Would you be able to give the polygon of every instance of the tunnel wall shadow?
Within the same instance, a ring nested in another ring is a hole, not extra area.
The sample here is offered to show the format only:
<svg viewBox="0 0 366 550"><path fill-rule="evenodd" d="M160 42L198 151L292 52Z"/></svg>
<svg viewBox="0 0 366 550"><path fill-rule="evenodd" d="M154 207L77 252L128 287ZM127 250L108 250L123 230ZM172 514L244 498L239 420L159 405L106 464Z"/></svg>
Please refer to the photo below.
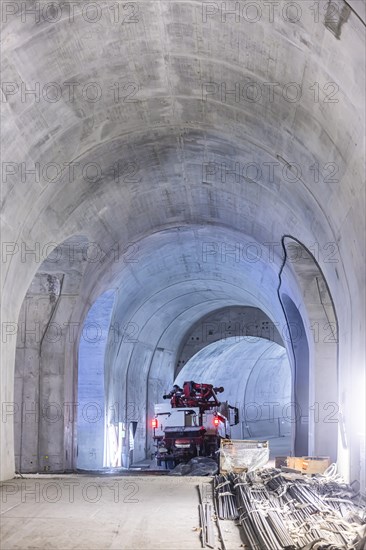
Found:
<svg viewBox="0 0 366 550"><path fill-rule="evenodd" d="M309 348L303 322L300 314L293 301L286 295L282 295L282 299L288 322L288 328L293 354L292 359L293 389L293 409L292 413L293 423L293 443L295 456L304 456L308 454L309 450L308 442L309 436L308 422L309 422L308 412L309 408Z"/></svg>

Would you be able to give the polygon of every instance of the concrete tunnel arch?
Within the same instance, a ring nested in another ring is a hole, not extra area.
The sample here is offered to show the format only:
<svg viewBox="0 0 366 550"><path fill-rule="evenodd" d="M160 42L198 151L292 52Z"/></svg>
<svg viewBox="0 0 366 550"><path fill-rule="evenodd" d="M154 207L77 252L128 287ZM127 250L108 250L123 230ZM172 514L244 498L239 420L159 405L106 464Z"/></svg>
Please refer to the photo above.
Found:
<svg viewBox="0 0 366 550"><path fill-rule="evenodd" d="M151 453L148 419L152 414L154 403L160 400L161 390L172 385L177 358L184 342L196 325L217 312L225 312L229 307L261 312L263 322L270 323L272 319L282 319L282 327L273 336L278 342L287 330L290 336L284 342L294 363L295 372L300 372L302 383L296 390L309 395L310 357L305 358L303 350L296 354L298 331L291 333L291 326L295 323L306 347L311 331L311 316L329 306L328 294L324 293L315 311L314 301L305 305L301 315L290 297L284 293L274 309L273 297L264 291L277 285L280 269L287 276L285 290L300 300L301 293L294 293L298 278L309 278L309 265L313 278L316 274L316 288L324 287L323 277L311 256L303 246L300 256L296 255L296 262L286 261L276 269L271 265L267 271L268 282L259 292L253 277L265 273L264 260L260 259L260 266L238 262L230 256L223 261L220 254L214 255L212 264L205 262L188 276L177 271L178 280L172 279L172 266L184 262L183 257L199 263L203 245L215 236L215 240L227 239L228 233L218 228L214 231L200 228L199 232L186 228L182 230L169 230L139 243L140 260L136 264L127 264L122 271L112 262L112 274L108 272L107 284L116 283L114 305L105 356L106 406L115 413L110 397L116 396L116 386L124 390L125 399L119 394L117 423L123 420L129 407L129 420L137 423L136 442L133 460L141 460ZM55 457L54 464L37 462L19 465L19 469L34 469L50 468L61 471L68 462L75 467L78 453L78 439L74 418L59 418L59 428L51 427L53 441L45 437L46 451L37 450L38 455ZM65 370L60 385L61 392L67 392L77 384L77 358L68 366L66 357L74 357L78 350L75 342L65 342L64 358ZM85 252L81 250L69 265L47 261L40 267L40 273L64 271L66 278L77 269L81 273L91 268L85 260ZM308 435L306 414L302 414L294 432L294 453L306 454L311 444L310 435L315 438L320 426L312 426L312 433ZM150 297L146 298L146 282L140 300L127 304L126 295L136 296L136 274L143 278L146 268L149 272ZM164 266L168 284L162 285L162 270L157 268L153 274L148 267L150 259L165 248L167 252ZM85 319L87 312L85 304L76 293L66 298L76 306L70 319ZM213 266L223 276L202 281L197 275L204 269L208 276ZM61 251L72 243L85 247L86 239L75 237L59 246ZM304 410L309 409L309 397L300 401ZM65 454L65 462L59 459L61 453L49 452L54 447ZM182 249L177 248L177 233L181 242ZM314 350L320 342L311 343L310 350ZM118 367L114 375L108 365ZM122 288L117 281L122 277L124 283ZM313 450L319 448L319 442L312 445ZM71 453L67 438L72 440ZM77 330L78 338L81 332L81 323ZM136 371L140 380L136 386ZM68 458L73 451L75 459ZM159 278L158 286L153 280ZM112 325L117 320L118 328ZM243 276L246 281L243 289Z"/></svg>
<svg viewBox="0 0 366 550"><path fill-rule="evenodd" d="M134 453L134 460L144 459L151 451L148 422L142 419L151 416L154 403L160 400L161 389L169 387L174 379L174 368L183 343L196 324L209 317L215 312L223 312L229 307L237 308L240 303L244 311L262 311L264 322L271 322L271 318L281 319L281 305L286 315L282 319L281 333L289 329L289 338L285 342L290 354L296 349L298 332L291 334L291 325L301 326L300 332L307 347L307 338L311 332L310 325L305 329L303 320L294 303L286 294L282 294L282 304L277 303L277 309L270 311L273 306L273 298L268 297L266 306L262 286L260 295L253 296L248 280L254 290L253 274L265 272L262 266L259 272L252 264L244 265L232 258L223 262L219 255L212 258L215 269L230 273L232 282L228 283L223 279L211 280L206 277L204 283L193 274L188 279L177 272L179 281L172 285L171 268L165 265L168 281L166 288L162 287L161 270L155 271L155 276L159 278L159 287L157 291L150 273L150 281L153 294L147 300L143 293L138 307L132 303L133 310L126 310L126 294L129 278L132 285L130 293L135 296L134 288L136 273L142 274L147 257L142 253L146 246L150 257L155 257L154 245L160 253L166 247L171 266L181 261L182 250L176 250L175 229L141 242L141 261L123 270L124 282L124 292L117 286L114 292L115 297L110 329L105 354L106 367L105 374L107 408L116 411L111 405L108 392L115 394L115 385L125 389L125 400L119 396L118 423L126 416L121 410L129 408L129 420L137 423L136 445ZM185 255L191 256L194 249L198 261L201 250L199 244L207 243L206 230L201 229L202 235L197 242L188 228L179 233ZM304 414L296 425L294 451L306 455L309 447L307 428L303 422ZM71 431L75 454L74 465L78 451L77 431L73 424L74 419L67 419L58 431L59 449L63 447L66 435ZM301 352L302 385L297 390L308 394L309 376L309 359ZM77 374L69 366L60 385L65 389L77 383ZM84 269L90 268L85 262L85 254L81 254L77 262L62 268L65 272L74 270L76 265L84 265ZM278 274L272 267L268 272L268 289L275 284ZM294 275L289 280L293 286L301 270L301 262L296 262ZM310 256L300 257L308 272ZM216 238L227 238L227 233L216 229ZM111 375L108 366L115 364L119 374ZM68 343L69 354L75 354L75 343ZM118 281L122 274L117 272L114 278L109 277L109 283ZM300 402L305 411L309 408L308 398ZM139 391L135 381L136 368L141 386ZM50 271L51 262L48 266L43 263L41 271ZM247 278L247 290L243 289L243 277ZM113 324L117 318L121 321L117 330ZM85 318L85 305L78 312ZM62 266L57 264L51 268L60 271ZM62 469L61 464L57 463L50 467ZM299 356L295 357L298 370L300 362ZM123 375L120 368L124 364L126 369ZM207 233L212 239L212 229ZM276 340L281 338L277 330ZM45 454L53 456L48 449ZM237 271L237 280L232 276ZM212 266L206 266L208 273ZM78 241L79 246L86 240ZM63 246L70 245L67 240ZM313 269L317 268L312 260ZM288 266L282 265L282 271ZM324 309L324 300L320 306ZM260 304L262 309L255 309ZM262 310L267 310L269 317ZM132 334L128 327L133 328ZM32 468L40 469L39 465Z"/></svg>
<svg viewBox="0 0 366 550"><path fill-rule="evenodd" d="M278 280L278 274L272 265L265 266L263 259L258 259L261 269L252 262L222 261L220 254L211 258L210 263L202 261L202 244L208 242L228 242L228 230L199 228L194 230L186 228L166 231L142 241L140 261L133 269L134 277L128 273L123 286L118 293L113 315L112 325L117 318L120 325L127 321L139 327L137 342L128 342L121 336L117 342L111 336L106 355L106 373L107 403L119 403L119 417L110 418L111 425L126 421L127 408L133 406L136 413L130 420L138 423L134 453L134 460L143 460L149 452L151 442L149 426L146 417L150 418L153 413L153 404L161 399L162 388L168 387L173 383L175 365L179 348L194 324L211 312L240 304L244 306L258 306L267 313L266 319L277 318L282 329L284 321L279 304L275 305L271 296ZM144 262L154 257L154 272L149 268L149 278L144 280L144 293L139 304L136 293L136 274L140 280L145 270ZM156 254L164 258L164 270L156 269ZM191 274L179 267L190 262L195 268ZM127 298L125 297L134 294L135 300L130 311ZM263 279L260 291L255 280L259 276ZM243 235L233 235L232 239L245 241ZM147 294L147 285L152 285L152 295ZM142 251L146 246L148 255L143 255ZM171 277L175 270L176 283ZM204 271L208 275L202 280ZM159 281L154 285L154 277ZM168 283L164 287L164 277ZM181 249L176 246L181 242ZM113 417L115 412L111 407Z"/></svg>
<svg viewBox="0 0 366 550"><path fill-rule="evenodd" d="M290 438L293 419L291 415L292 388L291 369L286 349L277 343L254 337L231 337L210 344L193 356L179 373L175 381L181 387L186 380L209 383L224 387L225 391L218 396L220 400L229 402L239 408L239 425L232 428L232 438L237 439L254 438L258 439L286 437L287 453L291 452L291 443Z"/></svg>
<svg viewBox="0 0 366 550"><path fill-rule="evenodd" d="M160 393L172 383L172 366L177 350L177 326L182 327L174 323L174 311L179 301L169 299L169 308L158 308L153 314L151 318L154 322L152 329L158 337L161 327L161 321L156 323L156 315L160 311L166 314L172 306L172 319L168 324L173 330L167 329L165 334L170 334L170 338L165 337L154 343L155 351L148 354L149 358L144 368L147 387L146 399L147 407L143 409L143 418L139 421L146 424L146 428L142 425L137 437L141 443L145 440L145 449L141 445L135 456L141 459L148 453L149 425L145 417L150 418L153 413L153 403L160 400ZM310 356L304 352L308 347L308 340L311 329L311 325L305 325L309 320L306 316L306 309L300 314L292 301L293 309L291 313L288 303L289 298L283 297L283 301L287 310L287 319L290 325L285 327L288 335L286 343L290 356L294 349L301 350L301 363L297 355L297 363L292 368L297 370L297 380L301 379L301 383L297 389L298 393L300 388L304 395L308 396L311 382L310 372L315 372L315 368L309 366ZM293 417L297 419L294 429L294 452L300 454L308 454L311 443L308 427L309 421L309 402L308 397L295 406ZM195 297L199 299L195 306L201 314L203 310L203 303L212 308L219 306L219 302L210 303L208 299L209 294L205 293L201 298L195 292ZM315 426L310 421L310 427L318 433L319 441L324 439L322 432L322 426ZM129 355L130 376L134 376L133 366L134 360L133 355ZM316 267L315 263L308 252L304 252L307 262ZM190 323L195 320L189 308L188 318ZM313 451L320 453L319 446L312 445ZM151 328L147 323L145 329L151 336ZM296 406L302 408L302 413L298 415ZM300 274L301 271L300 264L295 267ZM329 451L329 447L327 448L333 459L337 455ZM176 319L184 319L184 315L180 314ZM186 299L190 291L182 295ZM300 348L300 336L304 348ZM146 314L142 312L142 318L146 319ZM180 338L185 338L180 330ZM291 325L296 327L295 331L291 329ZM318 273L318 281L322 274ZM128 391L128 383L126 383L126 391ZM173 339L176 347L172 346ZM136 416L133 421L138 421ZM286 267L282 264L282 270ZM138 398L139 403L143 400ZM147 358L145 349L145 360ZM305 315L304 320L301 315ZM298 376L301 371L301 377Z"/></svg>
<svg viewBox="0 0 366 550"><path fill-rule="evenodd" d="M354 405L366 402L360 388L365 378L364 353L364 208L363 155L364 75L359 69L363 65L364 29L361 1L340 2L352 8L339 36L321 20L315 25L311 12L304 10L303 20L289 24L281 20L270 25L263 20L256 25L224 23L219 14L203 22L200 2L144 2L139 26L109 25L105 17L100 23L101 33L90 33L90 24L80 18L70 27L66 18L56 23L49 34L44 21L39 25L25 25L20 14L3 22L4 54L7 79L31 87L33 82L66 82L71 74L78 74L82 86L97 74L107 88L121 68L129 81L140 83L139 101L116 107L112 94L99 103L76 106L64 101L56 106L49 103L19 105L15 96L3 103L7 115L4 126L4 160L33 169L35 164L97 162L104 176L101 181L87 182L77 170L73 182L65 176L55 181L27 177L27 184L19 188L19 173L7 178L2 216L4 241L34 249L35 243L61 242L71 235L82 234L105 250L137 242L162 231L203 225L222 228L260 243L280 243L282 236L291 233L310 249L315 242L319 244L319 262L333 298L339 321L339 403L344 421L339 439L345 459L340 465L345 475L365 481L365 431L354 427L365 412ZM259 83L278 80L282 89L289 82L301 82L305 92L317 81L322 92L318 104L310 93L299 103L286 102L279 92L273 103L222 101L219 96L202 101L202 84L209 82L234 84L249 76ZM39 266L15 253L3 265L3 310L5 322L14 323L19 318L22 302ZM105 261L85 267L72 319L78 323L96 296L114 285L114 273L122 268ZM14 403L14 370L16 338L6 341L2 351L2 402ZM293 265L284 274L282 292L289 296L301 313L308 331L308 317ZM67 423L63 446L54 447L60 462L54 461L53 468L73 467L75 459L75 438L71 424ZM13 430L7 422L3 422L2 480L14 474ZM279 162L273 178L268 178L268 171L251 180L243 177L241 168L253 160L261 166ZM339 89L339 103L323 102L324 83L333 81ZM118 182L113 171L117 161L123 167L133 162L138 176L133 181L122 172ZM294 183L281 178L292 162L302 166L302 178ZM187 261L184 275L205 278L208 272ZM74 372L78 352L66 344L66 367ZM338 244L338 265L327 262L327 243ZM127 279L125 287L140 301L142 280L134 286ZM212 269L214 279L231 279L230 269ZM328 163L338 168L337 181L329 181ZM66 40L71 46L61 54L54 44L63 44ZM319 181L315 181L310 166L319 166ZM65 400L72 400L75 389L69 384ZM311 444L314 449L320 443L311 431ZM279 270L282 258L276 254L273 262ZM132 315L134 306L128 303L127 320ZM146 282L146 295L152 295L150 281ZM256 55L242 58L249 47ZM242 303L243 297L236 294L234 302ZM255 283L268 290L259 277ZM314 359L314 348L311 344L310 361ZM233 40L226 40L228 26ZM57 393L56 388L49 387L51 396Z"/></svg>
<svg viewBox="0 0 366 550"><path fill-rule="evenodd" d="M283 262L279 275L280 283L278 289L278 295L285 315L291 343L289 350L293 373L293 390L297 406L295 430L295 450L300 454L316 454L330 457L335 463L348 446L341 434L344 430L343 406L339 390L339 324L334 302L331 295L329 287L315 255L318 243L314 243L314 248L312 252L297 239L286 234L282 239L284 254ZM282 288L282 270L289 261L292 265L296 276L302 299L298 308ZM335 243L331 242L325 246L327 261L336 265L336 274L339 260L336 256L337 247Z"/></svg>
<svg viewBox="0 0 366 550"><path fill-rule="evenodd" d="M205 346L216 341L225 339L234 336L238 337L251 336L255 336L260 337L274 341L281 345L283 344L283 335L281 335L276 325L261 309L250 306L241 307L237 306L231 306L214 311L202 318L192 327L183 340L178 355L176 367L176 376L188 361Z"/></svg>

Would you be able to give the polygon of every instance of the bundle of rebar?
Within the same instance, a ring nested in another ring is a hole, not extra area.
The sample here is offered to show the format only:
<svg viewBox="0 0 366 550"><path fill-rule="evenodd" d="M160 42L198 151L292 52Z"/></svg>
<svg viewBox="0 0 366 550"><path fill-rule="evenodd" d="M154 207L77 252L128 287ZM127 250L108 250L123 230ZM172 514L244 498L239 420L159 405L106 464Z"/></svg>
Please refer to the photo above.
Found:
<svg viewBox="0 0 366 550"><path fill-rule="evenodd" d="M236 502L234 489L232 475L228 476L224 475L216 475L214 479L214 491L216 502L216 507L219 519L228 519L233 520L238 518L238 511L236 506Z"/></svg>
<svg viewBox="0 0 366 550"><path fill-rule="evenodd" d="M239 513L239 520L244 532L244 536L250 548L261 550L265 548L268 550L277 550L283 548L295 548L293 541L279 512L276 507L276 503L267 490L265 486L257 484L251 485L245 476L238 477L234 485L237 499L237 506Z"/></svg>
<svg viewBox="0 0 366 550"><path fill-rule="evenodd" d="M249 474L220 476L216 476L214 483L220 519L229 519L232 508L228 508L228 500L235 492L236 504L240 523L247 547L254 550L300 549L317 542L317 547L347 549L356 548L354 544L361 526L366 524L365 512L351 487L341 483L335 477L331 480L325 476L308 477L285 474L278 470L271 468Z"/></svg>
<svg viewBox="0 0 366 550"><path fill-rule="evenodd" d="M316 540L321 540L340 548L349 548L357 532L357 528L364 523L362 509L351 498L342 500L342 504L333 495L337 495L340 489L340 485L336 483L326 486L327 481L326 476L318 476L314 478L306 477L291 479L291 477L287 479L277 471L266 470L263 475L267 489L272 490L277 495L282 507L286 514L286 520L293 539L301 547ZM339 505L343 506L342 513ZM353 492L348 486L348 491ZM347 487L343 483L343 488Z"/></svg>

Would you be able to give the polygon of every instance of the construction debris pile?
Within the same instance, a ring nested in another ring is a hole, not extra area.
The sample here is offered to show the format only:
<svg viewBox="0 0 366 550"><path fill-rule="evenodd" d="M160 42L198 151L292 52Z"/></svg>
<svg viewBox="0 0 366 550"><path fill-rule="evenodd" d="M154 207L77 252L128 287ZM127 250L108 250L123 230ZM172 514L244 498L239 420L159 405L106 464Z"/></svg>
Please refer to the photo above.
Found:
<svg viewBox="0 0 366 550"><path fill-rule="evenodd" d="M365 500L349 485L344 484L334 470L330 470L323 475L312 477L286 473L272 468L239 475L231 474L214 476L214 487L217 512L220 519L239 519L246 546L252 550L298 550L334 550L347 549L362 550L366 549L366 523Z"/></svg>
<svg viewBox="0 0 366 550"><path fill-rule="evenodd" d="M174 469L170 471L169 475L174 476L202 476L213 475L217 473L218 469L217 463L214 459L207 457L196 457L185 463L179 463Z"/></svg>

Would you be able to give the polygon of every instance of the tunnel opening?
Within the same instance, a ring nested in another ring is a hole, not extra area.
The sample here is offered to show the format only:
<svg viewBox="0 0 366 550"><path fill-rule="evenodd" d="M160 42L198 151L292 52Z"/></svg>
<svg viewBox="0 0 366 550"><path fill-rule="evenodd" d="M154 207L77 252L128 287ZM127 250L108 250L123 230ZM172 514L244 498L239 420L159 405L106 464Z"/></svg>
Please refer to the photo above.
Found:
<svg viewBox="0 0 366 550"><path fill-rule="evenodd" d="M131 310L126 309L125 295L119 294L113 318L128 320L127 325L133 327L133 338L119 337L116 342L109 342L106 354L109 376L108 403L119 402L118 414L107 420L107 434L111 433L117 455L122 454L117 463L126 468L150 459L154 453L150 421L154 414L154 404L161 402L161 397L172 385L193 355L213 342L235 336L248 336L261 337L270 344L274 342L286 348L292 371L290 400L280 422L280 429L291 428L291 449L289 454L306 455L310 453L334 456L333 449L313 445L314 433L318 439L322 428L309 417L317 403L311 403L314 372L320 368L319 356L314 355L314 343L310 341L314 327L314 306L318 301L316 313L327 311L328 299L324 293L325 281L311 253L299 242L286 238L287 252L275 271L268 263L246 263L244 271L237 258L213 253L199 266L210 274L213 267L222 271L225 280L203 279L201 271L197 279L194 271L191 281L184 272L180 280L172 284L168 274L196 254L201 244L204 251L208 245L215 251L212 241L206 240L204 230L201 234L189 228L173 228L151 236L142 243L140 250L152 257L154 248L165 248L169 255L164 257L164 264L147 262L149 279L144 279L146 285L152 284L150 300L143 299L138 307L133 304ZM242 425L240 437L248 437L257 433L264 435L265 429L260 430L261 423L253 420L256 411L252 408L252 423ZM158 275L161 280L162 266L167 274L167 285L154 286L153 276ZM306 285L306 280L315 281L318 294L312 295ZM126 278L126 290L134 288L135 278ZM146 271L143 264L133 271L136 278ZM278 294L274 291L278 286L278 275L281 281ZM268 277L267 283L263 284L263 273ZM104 465L113 466L110 457ZM228 240L227 233L223 231L222 238ZM249 290L243 288L244 280Z"/></svg>
<svg viewBox="0 0 366 550"><path fill-rule="evenodd" d="M177 357L175 376L177 376L191 358L206 346L217 341L226 339L233 337L240 339L246 336L251 336L254 338L261 338L276 342L280 345L283 345L283 338L287 334L281 334L276 323L263 311L259 307L234 305L221 308L209 313L196 323L192 327L182 341Z"/></svg>
<svg viewBox="0 0 366 550"><path fill-rule="evenodd" d="M16 395L21 403L33 396L34 407L26 403L27 418L15 416L17 470L55 472L75 469L126 468L151 458L154 452L150 422L154 408L195 356L213 344L228 345L232 337L242 343L251 338L251 351L259 339L265 345L287 350L292 372L292 388L288 406L281 419L276 408L281 406L267 394L267 406L262 399L259 410L256 401L250 398L250 388L256 378L253 373L239 402L242 408L251 403L234 434L237 438L288 436L288 416L297 419L292 423L291 448L293 454L321 454L337 457L336 443L328 444L324 430L335 433L334 419L337 408L337 325L332 302L324 278L311 254L300 243L287 238L287 252L280 274L286 273L286 283L279 287L279 301L273 292L278 274L262 265L245 264L245 271L237 260L212 254L189 279L184 272L172 285L169 278L173 270L193 254L199 255L209 242L205 230L175 228L151 236L139 245L148 261L123 272L124 291L109 291L95 299L96 289L85 295L79 284L85 271L93 271L88 264L87 238L76 237L64 242L38 271L25 300L21 315L29 334L32 322L39 320L41 325L39 341L17 346ZM166 262L167 283L158 285L154 277L161 277L161 264L155 265L154 247L160 248L165 245L170 253ZM213 267L223 273L216 279L203 277L200 270L206 269L208 277ZM295 294L288 285L288 273L293 273L298 288ZM114 274L108 282L122 280L121 273L117 274L118 265L113 264ZM136 281L140 277L143 284L140 296L135 297ZM217 238L227 238L226 231L216 228ZM44 408L46 412L38 423L34 416ZM34 363L34 371L26 372L26 362ZM30 429L29 419L33 413L34 429ZM147 300L144 295L147 290L151 297ZM303 412L297 417L298 405ZM263 416L265 406L269 417ZM284 315L281 326L281 306ZM250 290L244 290L244 281Z"/></svg>
<svg viewBox="0 0 366 550"><path fill-rule="evenodd" d="M265 439L270 440L271 457L291 454L291 428L293 420L291 413L292 393L291 369L286 349L275 342L258 337L248 337L238 336L219 340L204 347L191 358L180 371L174 382L182 387L185 380L192 380L224 387L224 391L219 401L227 401L239 409L239 423L231 428L231 438L236 439Z"/></svg>

